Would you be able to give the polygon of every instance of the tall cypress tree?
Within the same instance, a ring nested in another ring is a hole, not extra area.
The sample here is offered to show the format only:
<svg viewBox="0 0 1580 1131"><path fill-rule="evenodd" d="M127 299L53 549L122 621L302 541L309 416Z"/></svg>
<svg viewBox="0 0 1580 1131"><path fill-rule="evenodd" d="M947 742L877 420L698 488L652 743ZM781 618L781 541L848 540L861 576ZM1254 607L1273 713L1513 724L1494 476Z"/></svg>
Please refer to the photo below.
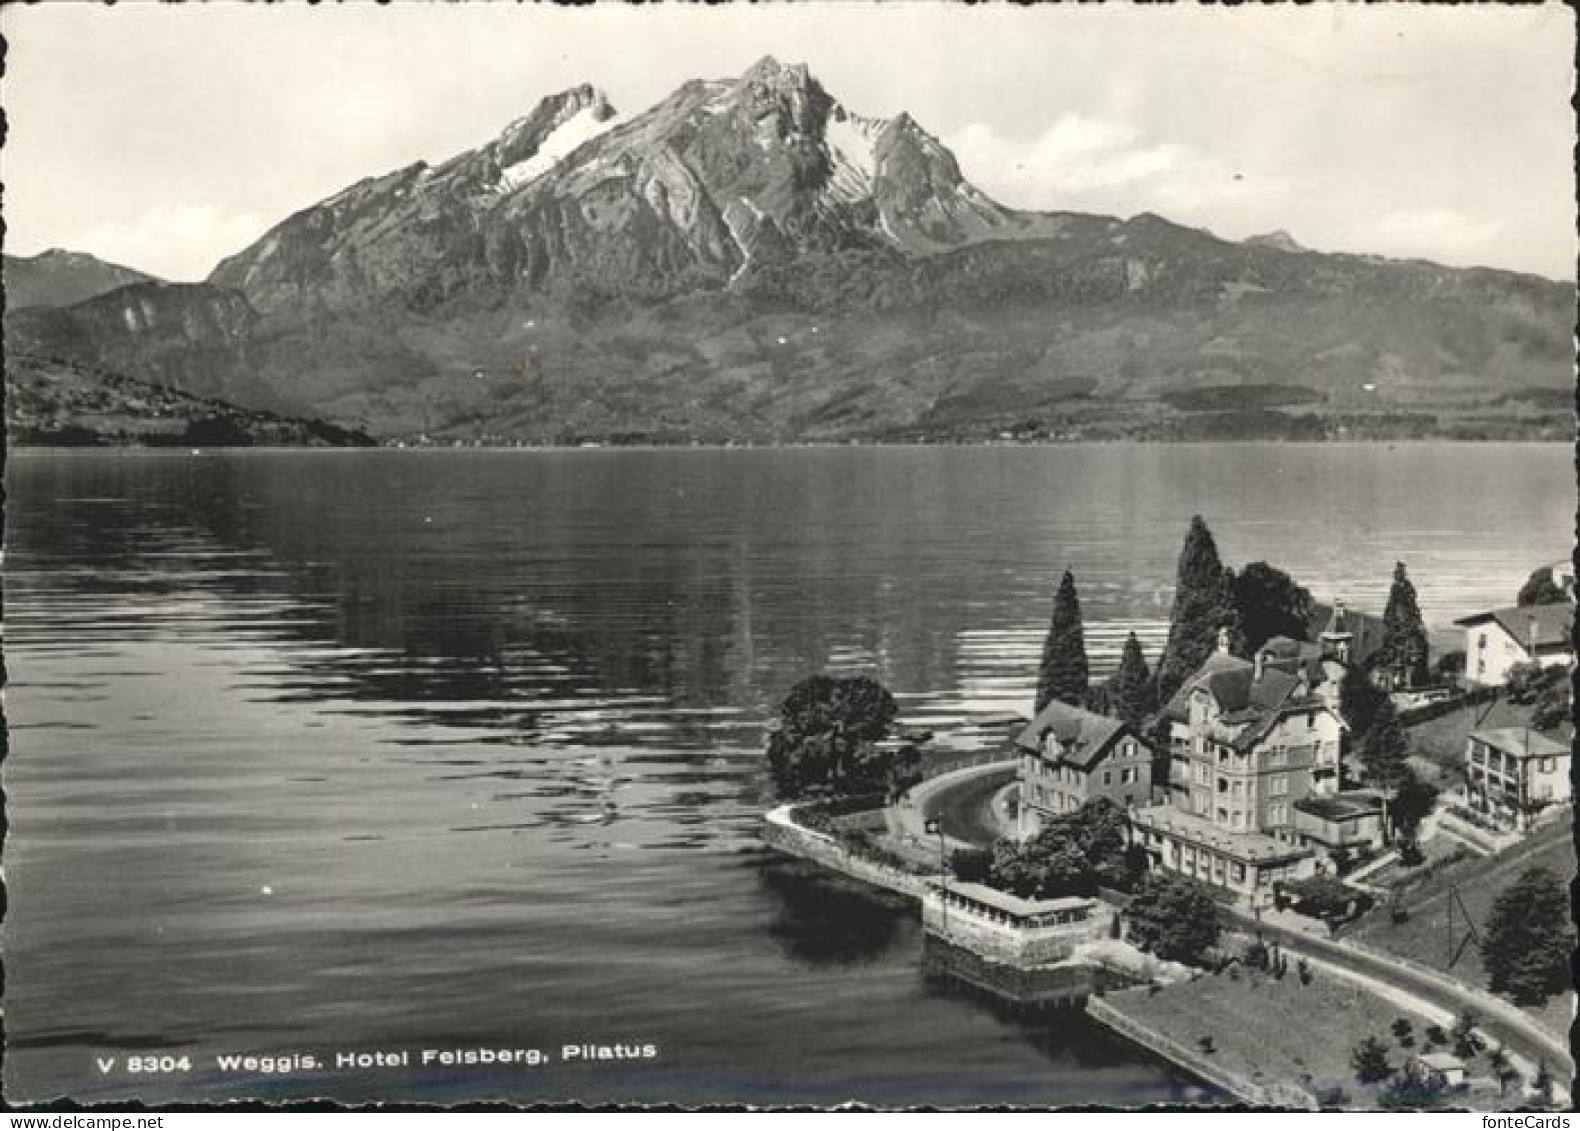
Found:
<svg viewBox="0 0 1580 1131"><path fill-rule="evenodd" d="M1147 717L1157 709L1156 688L1136 635L1131 631L1124 645L1119 666L1112 680L1110 699L1114 714L1137 731L1141 729Z"/></svg>
<svg viewBox="0 0 1580 1131"><path fill-rule="evenodd" d="M1426 682L1428 663L1428 642L1413 584L1408 579L1404 562L1396 562L1392 585L1383 618L1383 640L1374 660L1375 665L1388 673L1394 686L1413 687Z"/></svg>
<svg viewBox="0 0 1580 1131"><path fill-rule="evenodd" d="M1213 536L1200 516L1193 516L1179 559L1169 636L1157 669L1157 694L1159 703L1166 702L1189 676L1194 673L1215 649L1219 630L1228 626L1233 633L1238 626L1230 573L1222 566Z"/></svg>
<svg viewBox="0 0 1580 1131"><path fill-rule="evenodd" d="M1063 574L1055 597L1050 625L1044 646L1039 673L1036 708L1040 712L1050 701L1057 700L1083 706L1088 694L1089 670L1079 603L1073 575L1068 569Z"/></svg>

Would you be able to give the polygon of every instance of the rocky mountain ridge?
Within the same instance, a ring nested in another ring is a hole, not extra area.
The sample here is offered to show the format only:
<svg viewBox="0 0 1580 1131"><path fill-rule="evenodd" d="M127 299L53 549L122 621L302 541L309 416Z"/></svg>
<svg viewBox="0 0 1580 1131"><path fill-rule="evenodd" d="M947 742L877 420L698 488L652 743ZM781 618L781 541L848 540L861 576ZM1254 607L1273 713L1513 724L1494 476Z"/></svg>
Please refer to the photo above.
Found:
<svg viewBox="0 0 1580 1131"><path fill-rule="evenodd" d="M367 179L287 218L191 288L138 284L63 310L27 311L7 322L7 341L270 410L322 415L396 438L480 442L806 440L1098 436L1538 435L1570 424L1557 399L1570 387L1573 286L1506 272L1304 251L1283 232L1236 243L1147 214L1129 218L1010 210L969 184L950 151L906 114L874 119L847 110L804 69L765 58L735 80L688 82L648 111L627 118L590 85L553 95L479 149Z"/></svg>

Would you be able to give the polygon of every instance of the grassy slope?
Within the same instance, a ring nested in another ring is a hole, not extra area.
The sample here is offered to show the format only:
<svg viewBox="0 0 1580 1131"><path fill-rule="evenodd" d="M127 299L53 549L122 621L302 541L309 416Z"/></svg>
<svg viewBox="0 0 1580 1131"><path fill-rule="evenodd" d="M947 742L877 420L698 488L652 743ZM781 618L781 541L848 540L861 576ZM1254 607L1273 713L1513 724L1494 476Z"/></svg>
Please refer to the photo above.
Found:
<svg viewBox="0 0 1580 1131"><path fill-rule="evenodd" d="M209 436L208 443L243 442L262 444L354 444L368 442L366 437L315 421L282 416L143 382L114 372L32 357L13 355L7 359L5 415L9 433L14 443L75 444L167 444L185 442L195 436Z"/></svg>
<svg viewBox="0 0 1580 1131"><path fill-rule="evenodd" d="M1404 890L1403 897L1410 919L1394 925L1385 907L1377 908L1345 934L1372 948L1388 951L1449 974L1477 987L1486 988L1487 979L1473 942L1450 968L1448 909L1451 903L1450 888L1455 888L1477 930L1481 928L1497 895L1522 871L1533 866L1544 866L1566 881L1576 873L1576 862L1571 817L1539 830L1532 838L1501 855L1464 859ZM1574 1011L1573 994L1550 1000L1546 1006L1529 1012L1556 1033L1567 1033ZM1457 949L1465 935L1464 917L1455 905L1453 943Z"/></svg>
<svg viewBox="0 0 1580 1131"><path fill-rule="evenodd" d="M1232 1072L1252 1080L1293 1082L1316 1088L1342 1087L1351 1099L1345 1106L1373 1106L1377 1095L1354 1080L1349 1057L1355 1045L1369 1035L1393 1045L1389 1027L1398 1016L1408 1016L1419 1035L1428 1022L1339 978L1319 972L1303 986L1293 970L1281 980L1252 972L1242 972L1237 981L1226 975L1208 975L1152 993L1133 991L1107 996L1110 1004L1192 1050L1203 1036L1211 1036L1216 1050L1211 1057ZM1396 1067L1404 1063L1405 1052L1394 1046L1390 1057Z"/></svg>
<svg viewBox="0 0 1580 1131"><path fill-rule="evenodd" d="M1467 736L1474 729L1525 726L1529 720L1531 708L1500 699L1488 704L1478 704L1411 727L1407 731L1412 754L1437 768L1441 784L1455 785L1464 781L1462 769ZM1573 732L1572 726L1567 724L1548 735L1560 742L1569 742Z"/></svg>

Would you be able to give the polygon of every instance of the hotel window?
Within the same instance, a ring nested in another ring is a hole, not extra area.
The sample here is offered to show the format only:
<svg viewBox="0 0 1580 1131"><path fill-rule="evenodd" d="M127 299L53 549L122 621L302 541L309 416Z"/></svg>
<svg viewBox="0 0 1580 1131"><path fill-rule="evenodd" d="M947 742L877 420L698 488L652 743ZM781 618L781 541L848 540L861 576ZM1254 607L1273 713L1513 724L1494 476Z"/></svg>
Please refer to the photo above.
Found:
<svg viewBox="0 0 1580 1131"><path fill-rule="evenodd" d="M1235 882L1244 882L1246 877L1246 870L1243 863L1235 862L1232 866L1232 877Z"/></svg>
<svg viewBox="0 0 1580 1131"><path fill-rule="evenodd" d="M1242 796L1242 784L1239 780L1232 782L1232 788L1231 790L1232 796L1238 799Z"/></svg>
<svg viewBox="0 0 1580 1131"><path fill-rule="evenodd" d="M1221 777L1217 778L1217 792L1220 794L1227 794L1229 787L1228 779Z"/></svg>
<svg viewBox="0 0 1580 1131"><path fill-rule="evenodd" d="M1269 795L1279 796L1287 794L1288 790L1288 783L1287 776L1283 774L1278 774L1271 777L1269 783Z"/></svg>
<svg viewBox="0 0 1580 1131"><path fill-rule="evenodd" d="M1112 775L1111 771L1104 770L1103 775L1103 785L1107 786L1112 784Z"/></svg>
<svg viewBox="0 0 1580 1131"><path fill-rule="evenodd" d="M1124 784L1132 784L1136 779L1136 775L1137 771L1135 767L1124 767L1121 772L1121 782Z"/></svg>
<svg viewBox="0 0 1580 1131"><path fill-rule="evenodd" d="M1540 772L1547 773L1552 772L1554 768L1554 759L1550 757L1544 757L1541 761L1540 768Z"/></svg>

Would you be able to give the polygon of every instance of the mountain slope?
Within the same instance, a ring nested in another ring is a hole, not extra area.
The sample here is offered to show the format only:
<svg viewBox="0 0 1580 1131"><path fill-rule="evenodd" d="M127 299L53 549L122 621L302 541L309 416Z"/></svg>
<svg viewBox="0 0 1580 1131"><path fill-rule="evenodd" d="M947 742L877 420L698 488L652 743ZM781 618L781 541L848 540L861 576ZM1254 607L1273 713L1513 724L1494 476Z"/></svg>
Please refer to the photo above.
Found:
<svg viewBox="0 0 1580 1131"><path fill-rule="evenodd" d="M624 118L591 86L555 94L488 144L432 167L421 163L355 185L291 217L216 268L207 285L126 287L67 310L21 312L6 323L8 344L113 367L245 404L360 422L386 436L502 442L977 438L1001 434L1145 436L1537 435L1568 430L1573 287L1519 274L1299 251L1285 237L1232 242L1146 214L1129 219L1009 210L968 184L950 152L904 114L881 120L849 112L803 69L765 59L734 81L690 81L646 113Z"/></svg>
<svg viewBox="0 0 1580 1131"><path fill-rule="evenodd" d="M3 256L3 272L7 309L41 306L70 306L131 283L154 281L152 276L84 253L51 249L32 257Z"/></svg>
<svg viewBox="0 0 1580 1131"><path fill-rule="evenodd" d="M373 442L366 435L313 420L294 418L193 396L166 386L157 386L104 370L90 369L66 361L30 355L7 357L5 416L8 442L21 445L94 446L102 445L181 446L248 446L252 445L363 446Z"/></svg>

